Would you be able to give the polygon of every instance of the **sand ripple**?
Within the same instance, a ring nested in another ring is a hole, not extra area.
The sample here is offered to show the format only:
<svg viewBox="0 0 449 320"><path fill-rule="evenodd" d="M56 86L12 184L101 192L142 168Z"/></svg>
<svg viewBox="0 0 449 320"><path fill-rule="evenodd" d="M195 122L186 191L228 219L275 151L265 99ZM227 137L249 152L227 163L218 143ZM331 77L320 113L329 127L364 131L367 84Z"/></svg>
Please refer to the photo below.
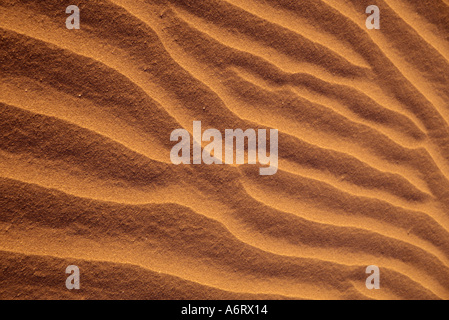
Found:
<svg viewBox="0 0 449 320"><path fill-rule="evenodd" d="M81 5L81 30L65 29L67 0L4 0L0 4L0 298L131 299L449 299L449 58L449 6L443 0L434 0L430 5L418 0L337 1L321 0L90 0ZM193 120L201 120L204 128L277 128L279 132L279 171L275 176L259 177L257 166L176 166L170 163L170 132L181 127L191 132ZM83 289L73 294L64 288L66 265L75 264L81 268ZM365 29L365 7L375 2L381 9L381 31ZM381 290L370 291L365 288L365 269L369 264L381 267Z"/></svg>

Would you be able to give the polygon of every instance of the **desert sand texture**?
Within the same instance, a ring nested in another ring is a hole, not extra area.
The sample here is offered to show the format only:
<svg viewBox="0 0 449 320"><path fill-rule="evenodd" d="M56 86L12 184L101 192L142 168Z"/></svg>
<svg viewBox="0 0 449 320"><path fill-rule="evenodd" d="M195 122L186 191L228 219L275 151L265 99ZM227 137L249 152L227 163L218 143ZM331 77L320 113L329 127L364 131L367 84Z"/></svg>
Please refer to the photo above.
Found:
<svg viewBox="0 0 449 320"><path fill-rule="evenodd" d="M449 2L443 0L0 0L0 299L449 299ZM279 170L272 176L259 176L259 165L174 165L170 160L170 132L181 127L191 132L193 120L201 121L203 129L279 129ZM367 30L365 7L376 4L381 10L381 30ZM65 286L67 265L80 266L81 290L68 290ZM367 265L380 267L380 290L368 290L365 285ZM66 29L66 6L80 7L81 29Z"/></svg>

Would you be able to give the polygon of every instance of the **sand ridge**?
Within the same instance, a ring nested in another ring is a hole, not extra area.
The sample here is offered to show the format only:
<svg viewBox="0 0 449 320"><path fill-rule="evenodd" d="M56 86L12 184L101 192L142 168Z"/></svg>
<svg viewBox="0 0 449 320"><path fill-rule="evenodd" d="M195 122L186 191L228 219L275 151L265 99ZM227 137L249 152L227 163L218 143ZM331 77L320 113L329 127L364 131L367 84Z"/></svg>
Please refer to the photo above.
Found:
<svg viewBox="0 0 449 320"><path fill-rule="evenodd" d="M6 299L243 299L449 299L449 56L448 32L449 6L441 0L427 6L418 0L335 1L243 0L107 0L77 1L82 13L81 30L66 30L65 9L72 1L4 0L0 4L0 297ZM170 163L170 133L179 127L191 131L193 120L201 121L203 128L279 129L279 170L274 176L260 177L257 165L215 166L176 166ZM72 295L64 286L65 266L78 263L82 267L83 289ZM382 29L373 31L365 29L365 6L377 4L382 12ZM381 267L381 290L367 291L365 269L369 264Z"/></svg>

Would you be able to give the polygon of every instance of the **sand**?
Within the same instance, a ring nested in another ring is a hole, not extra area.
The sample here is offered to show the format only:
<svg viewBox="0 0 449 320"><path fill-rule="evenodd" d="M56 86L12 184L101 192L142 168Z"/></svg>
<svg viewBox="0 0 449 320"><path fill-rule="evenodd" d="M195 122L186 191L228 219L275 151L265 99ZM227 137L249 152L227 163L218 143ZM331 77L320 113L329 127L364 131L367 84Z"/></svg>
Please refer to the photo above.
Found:
<svg viewBox="0 0 449 320"><path fill-rule="evenodd" d="M441 0L92 0L0 0L0 299L449 299L449 3ZM175 165L170 162L170 132L181 127L191 132L193 120L201 121L203 129L279 129L279 171L273 176L259 176L259 165ZM65 267L76 264L81 270L81 290L69 290L65 286ZM65 7L75 4L81 9L81 30L67 30ZM381 10L381 30L367 30L365 7L376 4ZM372 264L380 267L380 290L367 290L365 269Z"/></svg>

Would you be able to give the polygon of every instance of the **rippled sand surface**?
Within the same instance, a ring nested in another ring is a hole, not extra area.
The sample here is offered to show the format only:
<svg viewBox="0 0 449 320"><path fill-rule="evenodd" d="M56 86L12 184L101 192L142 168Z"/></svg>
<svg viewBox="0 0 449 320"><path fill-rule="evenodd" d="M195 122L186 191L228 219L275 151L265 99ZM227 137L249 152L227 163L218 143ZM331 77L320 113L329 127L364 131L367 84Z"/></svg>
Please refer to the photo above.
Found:
<svg viewBox="0 0 449 320"><path fill-rule="evenodd" d="M445 0L96 0L82 1L50 0L0 0L0 299L449 299L449 3ZM181 127L191 132L194 120L202 121L203 129L279 129L279 171L273 176L259 176L259 165L172 165L170 132ZM76 3L81 9L81 30L67 30L65 7ZM81 290L67 291L65 267L76 264L81 269ZM381 30L367 30L365 7L375 4L381 9ZM367 290L365 267L377 264L381 271L381 290Z"/></svg>

